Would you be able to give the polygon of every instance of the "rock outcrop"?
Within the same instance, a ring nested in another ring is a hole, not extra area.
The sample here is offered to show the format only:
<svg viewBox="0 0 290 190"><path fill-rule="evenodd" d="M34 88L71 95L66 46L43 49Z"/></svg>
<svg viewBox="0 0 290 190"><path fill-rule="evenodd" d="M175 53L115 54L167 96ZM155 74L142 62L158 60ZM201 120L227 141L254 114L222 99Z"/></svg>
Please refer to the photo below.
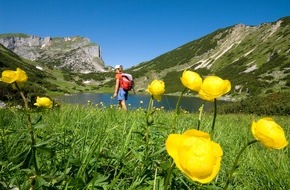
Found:
<svg viewBox="0 0 290 190"><path fill-rule="evenodd" d="M71 71L83 73L98 72L105 72L106 68L102 59L101 54L101 49L99 45L90 41L90 39L81 37L73 37L57 38L45 37L43 38L38 36L21 34L12 34L8 35L0 35L0 43L20 56L26 59L40 62L46 65L51 68L56 69L67 69Z"/></svg>

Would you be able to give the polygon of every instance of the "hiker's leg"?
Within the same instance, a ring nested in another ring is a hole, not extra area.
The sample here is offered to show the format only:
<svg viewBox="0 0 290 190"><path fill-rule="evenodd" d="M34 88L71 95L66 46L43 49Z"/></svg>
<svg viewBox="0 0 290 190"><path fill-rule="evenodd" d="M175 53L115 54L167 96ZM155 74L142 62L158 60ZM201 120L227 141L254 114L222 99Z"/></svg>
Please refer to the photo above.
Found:
<svg viewBox="0 0 290 190"><path fill-rule="evenodd" d="M118 104L118 109L122 109L121 99L120 101L119 99Z"/></svg>
<svg viewBox="0 0 290 190"><path fill-rule="evenodd" d="M123 90L121 87L118 92L118 97L119 105L123 110L127 110L126 101L128 96L128 92Z"/></svg>
<svg viewBox="0 0 290 190"><path fill-rule="evenodd" d="M125 100L121 100L120 103L123 110L127 110L126 104Z"/></svg>

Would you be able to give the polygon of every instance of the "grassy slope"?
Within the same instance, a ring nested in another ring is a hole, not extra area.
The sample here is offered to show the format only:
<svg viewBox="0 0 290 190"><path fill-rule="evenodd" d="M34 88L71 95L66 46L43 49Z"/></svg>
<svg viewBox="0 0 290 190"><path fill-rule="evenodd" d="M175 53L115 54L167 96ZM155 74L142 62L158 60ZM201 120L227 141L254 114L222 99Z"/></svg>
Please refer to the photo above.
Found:
<svg viewBox="0 0 290 190"><path fill-rule="evenodd" d="M164 147L164 142L168 135L175 125L174 113L170 112L157 111L152 115L153 125L149 126L149 143L148 147L149 157L145 158L145 141L144 137L146 126L144 110L124 112L112 109L75 106L65 106L42 113L33 113L32 117L36 121L41 114L43 119L36 125L37 144L39 144L38 160L43 178L38 178L49 187L59 189L67 185L69 189L73 187L81 189L90 184L95 183L95 188L116 189L152 189L155 183L157 189L162 189L165 176L170 163L170 159ZM239 189L289 189L289 146L281 150L268 150L259 144L254 144L245 151L241 158L229 188ZM172 189L200 188L205 189L218 189L224 186L227 174L233 163L234 158L243 145L249 140L253 139L250 130L252 119L258 120L260 117L253 115L218 115L213 140L221 145L224 153L218 177L211 184L201 186L192 182L182 175L178 169L173 169ZM29 186L31 167L20 165L25 158L21 153L28 150L30 138L21 112L14 110L1 110L0 122L2 142L0 151L1 161L0 181L10 182L23 188ZM177 118L176 132L180 133L188 129L197 128L198 114L180 114ZM284 129L288 140L290 135L289 117L273 117ZM212 119L212 114L203 114L200 130L209 131Z"/></svg>

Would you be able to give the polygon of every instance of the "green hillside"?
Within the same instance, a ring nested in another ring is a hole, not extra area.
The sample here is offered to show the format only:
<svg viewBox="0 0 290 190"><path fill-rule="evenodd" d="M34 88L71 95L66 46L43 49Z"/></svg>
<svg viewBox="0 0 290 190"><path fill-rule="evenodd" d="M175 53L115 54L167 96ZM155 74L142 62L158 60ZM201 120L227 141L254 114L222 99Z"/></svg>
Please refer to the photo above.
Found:
<svg viewBox="0 0 290 190"><path fill-rule="evenodd" d="M238 25L218 30L206 36L188 43L162 55L150 61L142 63L127 70L136 77L139 85L139 91L145 90L147 82L154 78L158 78L164 80L166 84L166 92L171 93L180 92L183 88L179 79L184 69L189 69L197 72L203 76L212 75L216 75L231 81L232 87L231 97L239 97L252 96L277 92L290 92L290 86L290 17L285 17L276 22L262 24L258 26L252 26Z"/></svg>

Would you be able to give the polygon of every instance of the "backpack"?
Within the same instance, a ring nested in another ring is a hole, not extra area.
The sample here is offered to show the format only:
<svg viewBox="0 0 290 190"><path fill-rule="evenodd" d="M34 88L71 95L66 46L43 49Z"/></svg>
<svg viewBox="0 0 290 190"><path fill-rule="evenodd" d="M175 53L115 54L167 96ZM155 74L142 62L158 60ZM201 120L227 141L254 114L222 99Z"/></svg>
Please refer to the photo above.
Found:
<svg viewBox="0 0 290 190"><path fill-rule="evenodd" d="M124 89L126 91L128 91L132 89L134 85L134 81L132 76L131 74L123 73L122 74L122 79L120 81L120 87Z"/></svg>

